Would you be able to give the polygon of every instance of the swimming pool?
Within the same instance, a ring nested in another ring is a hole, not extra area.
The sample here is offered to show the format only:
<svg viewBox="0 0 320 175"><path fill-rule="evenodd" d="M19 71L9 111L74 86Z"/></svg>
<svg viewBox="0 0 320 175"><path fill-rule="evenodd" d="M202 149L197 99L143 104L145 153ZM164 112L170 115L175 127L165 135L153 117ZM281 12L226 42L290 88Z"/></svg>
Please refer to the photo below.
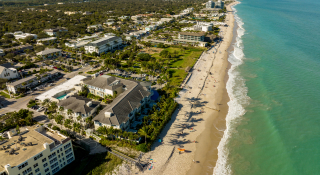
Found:
<svg viewBox="0 0 320 175"><path fill-rule="evenodd" d="M57 97L55 97L59 100L63 99L67 94L64 94L64 95Z"/></svg>

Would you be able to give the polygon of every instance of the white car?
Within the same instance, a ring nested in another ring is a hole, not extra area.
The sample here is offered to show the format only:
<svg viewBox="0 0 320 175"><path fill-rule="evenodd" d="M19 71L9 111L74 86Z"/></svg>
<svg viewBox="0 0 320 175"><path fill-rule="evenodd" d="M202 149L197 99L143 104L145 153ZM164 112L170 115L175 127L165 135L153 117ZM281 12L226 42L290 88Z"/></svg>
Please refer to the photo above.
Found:
<svg viewBox="0 0 320 175"><path fill-rule="evenodd" d="M44 110L44 107L40 107L37 111L38 112L42 112L40 111Z"/></svg>

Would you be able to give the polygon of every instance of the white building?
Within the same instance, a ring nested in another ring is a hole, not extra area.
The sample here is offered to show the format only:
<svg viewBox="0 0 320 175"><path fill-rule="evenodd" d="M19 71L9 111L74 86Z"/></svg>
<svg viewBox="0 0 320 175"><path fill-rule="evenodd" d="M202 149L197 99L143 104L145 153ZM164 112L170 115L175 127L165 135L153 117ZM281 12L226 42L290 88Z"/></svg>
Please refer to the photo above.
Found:
<svg viewBox="0 0 320 175"><path fill-rule="evenodd" d="M183 10L183 13L190 13L194 11L194 8L192 7L190 8L186 8L188 9Z"/></svg>
<svg viewBox="0 0 320 175"><path fill-rule="evenodd" d="M9 139L7 139L0 143L1 145L0 158L0 174L3 175L52 175L54 174L75 160L71 139L51 129L44 126L32 126L34 127L20 128L20 135L14 129L8 132Z"/></svg>
<svg viewBox="0 0 320 175"><path fill-rule="evenodd" d="M62 32L69 31L65 28L61 27L62 28L50 29L45 29L44 31L47 35L52 36L56 36L58 32Z"/></svg>
<svg viewBox="0 0 320 175"><path fill-rule="evenodd" d="M209 0L206 4L206 8L214 8L215 7L215 3L214 2L210 0L210 2Z"/></svg>
<svg viewBox="0 0 320 175"><path fill-rule="evenodd" d="M89 43L85 46L84 46L86 54L87 53L91 53L95 52L99 54L106 52L110 50L112 50L117 47L122 45L122 41L121 37L113 36L107 36L95 41Z"/></svg>
<svg viewBox="0 0 320 175"><path fill-rule="evenodd" d="M24 39L28 36L33 36L35 40L36 38L37 40L37 35L36 34L24 33L21 31L16 31L18 32L14 32L14 34L13 34L16 40L17 39Z"/></svg>
<svg viewBox="0 0 320 175"><path fill-rule="evenodd" d="M213 25L213 23L201 22L197 22L197 24L191 27L187 27L180 29L183 31L201 31L205 32L212 31Z"/></svg>
<svg viewBox="0 0 320 175"><path fill-rule="evenodd" d="M20 78L19 77L18 71L14 68L8 68L1 66L0 67L0 78L11 80L10 79Z"/></svg>
<svg viewBox="0 0 320 175"><path fill-rule="evenodd" d="M223 2L220 0L218 0L215 5L215 9L216 8L224 9L224 2Z"/></svg>
<svg viewBox="0 0 320 175"><path fill-rule="evenodd" d="M43 93L35 98L41 101L45 101L43 100L48 99L51 101L55 101L58 102L61 100L65 99L69 96L73 95L78 92L82 88L78 85L80 85L82 80L86 78L85 76L80 75L76 75L76 76L65 82L64 83L59 85L60 86L55 86L55 87Z"/></svg>
<svg viewBox="0 0 320 175"><path fill-rule="evenodd" d="M47 38L39 39L37 41L37 45L49 44L51 40L52 41L55 42L57 38L55 37L51 37Z"/></svg>

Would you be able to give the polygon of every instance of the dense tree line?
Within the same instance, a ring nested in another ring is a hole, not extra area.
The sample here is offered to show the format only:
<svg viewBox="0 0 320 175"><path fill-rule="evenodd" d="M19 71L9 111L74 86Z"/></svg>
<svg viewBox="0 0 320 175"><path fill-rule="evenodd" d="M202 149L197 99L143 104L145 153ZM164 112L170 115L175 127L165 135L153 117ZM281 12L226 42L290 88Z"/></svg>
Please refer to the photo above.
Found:
<svg viewBox="0 0 320 175"><path fill-rule="evenodd" d="M153 0L148 1L142 0L112 0L96 1L80 3L67 3L63 5L33 6L27 6L27 5L32 5L31 1L27 0L22 2L11 2L12 6L3 5L4 2L0 2L0 6L5 6L0 9L0 37L6 32L23 31L38 34L46 28L61 27L67 27L69 31L67 34L71 36L75 36L78 34L85 34L87 25L102 23L107 19L114 16L120 16L125 15L129 16L138 14L151 13L158 13L158 15L173 14L178 14L184 9L190 7L197 7L195 3L204 2L205 0L167 1ZM91 15L84 15L80 13L68 16L62 13L66 11L81 11L83 12L88 11L94 13ZM13 5L16 3L22 3L27 4L22 7L19 5ZM35 11L42 9L49 10L44 12ZM35 8L34 12L26 8Z"/></svg>

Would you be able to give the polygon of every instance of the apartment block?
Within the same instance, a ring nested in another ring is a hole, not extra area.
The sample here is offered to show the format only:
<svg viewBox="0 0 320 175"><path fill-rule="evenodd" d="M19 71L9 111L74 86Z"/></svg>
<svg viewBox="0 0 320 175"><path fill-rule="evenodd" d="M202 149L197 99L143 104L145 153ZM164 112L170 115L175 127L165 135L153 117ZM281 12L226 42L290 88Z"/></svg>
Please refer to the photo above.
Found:
<svg viewBox="0 0 320 175"><path fill-rule="evenodd" d="M0 142L0 175L52 175L56 173L63 168L75 160L75 157L73 151L71 139L61 134L43 126L31 126L33 127L20 128L20 133L17 133L15 129L8 132L9 139Z"/></svg>

